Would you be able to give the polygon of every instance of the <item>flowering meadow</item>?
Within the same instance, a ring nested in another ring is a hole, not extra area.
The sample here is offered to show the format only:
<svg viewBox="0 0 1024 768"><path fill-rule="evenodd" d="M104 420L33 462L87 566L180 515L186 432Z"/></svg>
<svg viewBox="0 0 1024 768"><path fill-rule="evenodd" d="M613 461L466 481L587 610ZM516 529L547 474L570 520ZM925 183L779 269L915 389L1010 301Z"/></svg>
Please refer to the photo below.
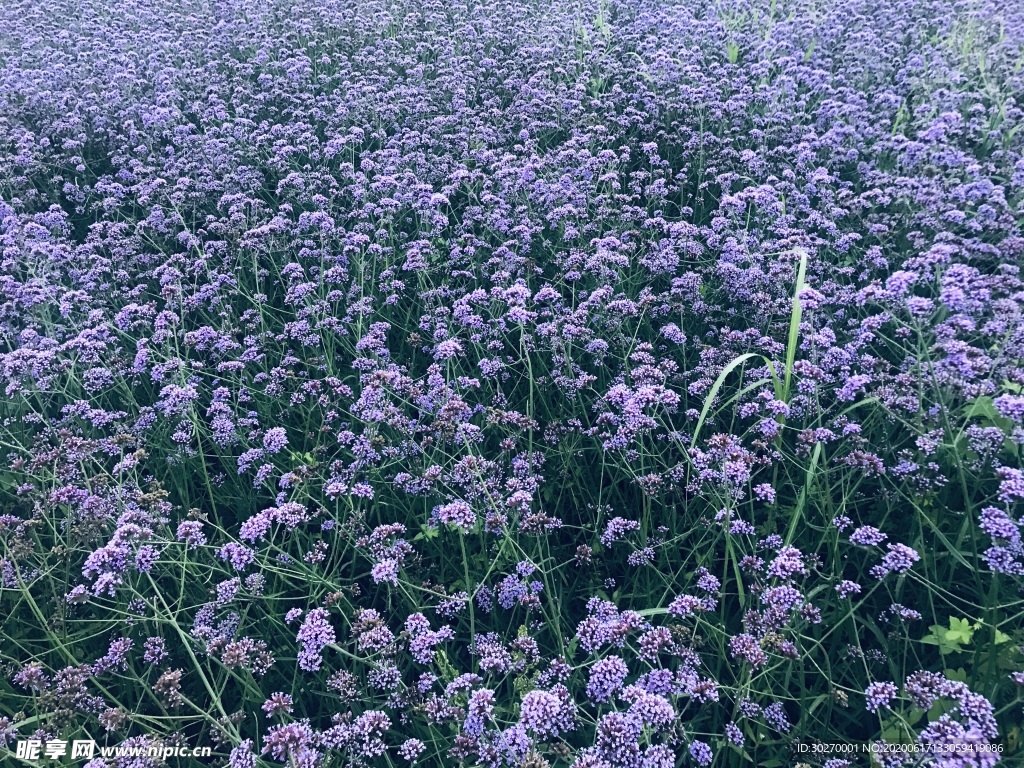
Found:
<svg viewBox="0 0 1024 768"><path fill-rule="evenodd" d="M1024 6L1014 0L7 0L0 4L0 764L35 765L16 745L92 739L99 744L213 746L211 758L91 757L87 768L397 766L563 768L996 766L1024 757Z"/></svg>

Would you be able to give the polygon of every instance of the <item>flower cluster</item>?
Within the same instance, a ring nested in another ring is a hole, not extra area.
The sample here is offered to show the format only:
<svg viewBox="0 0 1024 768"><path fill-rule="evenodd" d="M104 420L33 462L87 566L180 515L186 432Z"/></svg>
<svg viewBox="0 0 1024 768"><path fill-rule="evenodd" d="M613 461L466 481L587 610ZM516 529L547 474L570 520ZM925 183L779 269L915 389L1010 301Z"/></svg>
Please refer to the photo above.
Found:
<svg viewBox="0 0 1024 768"><path fill-rule="evenodd" d="M0 5L0 328L0 744L104 733L129 743L207 736L229 768L423 765L604 768L791 764L800 743L884 739L967 750L936 765L991 765L1019 720L1024 657L1015 608L1024 582L1024 90L1024 15L1017 0L579 0L178 0L8 0Z"/></svg>

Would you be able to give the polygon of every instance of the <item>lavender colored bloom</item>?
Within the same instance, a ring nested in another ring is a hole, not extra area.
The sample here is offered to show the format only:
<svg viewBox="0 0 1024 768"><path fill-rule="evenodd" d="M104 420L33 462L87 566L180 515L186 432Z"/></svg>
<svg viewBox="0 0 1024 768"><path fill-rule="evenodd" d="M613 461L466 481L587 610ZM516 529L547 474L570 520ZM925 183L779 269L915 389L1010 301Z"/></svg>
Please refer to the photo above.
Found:
<svg viewBox="0 0 1024 768"><path fill-rule="evenodd" d="M876 528L872 526L860 526L850 536L850 542L857 545L868 547L880 544L888 537Z"/></svg>
<svg viewBox="0 0 1024 768"><path fill-rule="evenodd" d="M165 659L169 655L166 649L166 644L162 637L148 637L144 642L144 661L149 664L154 665L158 664Z"/></svg>
<svg viewBox="0 0 1024 768"><path fill-rule="evenodd" d="M548 691L535 690L526 694L522 701L520 715L522 725L535 733L542 739L555 738L564 733L575 729L575 706L567 688L559 683Z"/></svg>
<svg viewBox="0 0 1024 768"><path fill-rule="evenodd" d="M371 570L371 576L374 582L378 584L384 582L398 585L398 561L389 558L376 563Z"/></svg>
<svg viewBox="0 0 1024 768"><path fill-rule="evenodd" d="M39 663L35 662L27 665L14 675L12 679L15 684L27 690L39 692L45 690L49 684L49 679Z"/></svg>
<svg viewBox="0 0 1024 768"><path fill-rule="evenodd" d="M271 454L275 454L281 451L287 446L288 442L286 430L282 427L275 427L267 430L263 438L263 446L267 453Z"/></svg>
<svg viewBox="0 0 1024 768"><path fill-rule="evenodd" d="M469 504L463 501L456 501L436 508L432 513L432 517L441 523L455 527L467 534L476 522L476 516Z"/></svg>
<svg viewBox="0 0 1024 768"><path fill-rule="evenodd" d="M728 742L733 745L742 747L745 742L745 739L742 730L733 722L729 722L725 728L725 737Z"/></svg>
<svg viewBox="0 0 1024 768"><path fill-rule="evenodd" d="M841 598L845 598L851 595L861 594L862 588L858 583L848 580L844 580L836 585L835 589Z"/></svg>
<svg viewBox="0 0 1024 768"><path fill-rule="evenodd" d="M291 713L293 710L293 701L291 696L282 692L275 692L265 701L261 708L268 717L272 717L284 713Z"/></svg>
<svg viewBox="0 0 1024 768"><path fill-rule="evenodd" d="M134 641L126 636L111 641L107 653L92 665L92 674L98 675L110 670L126 670L128 665L128 653L134 645Z"/></svg>
<svg viewBox="0 0 1024 768"><path fill-rule="evenodd" d="M405 741L400 745L398 750L400 757L411 763L415 763L420 755L424 752L426 748L424 743L420 739L410 738Z"/></svg>
<svg viewBox="0 0 1024 768"><path fill-rule="evenodd" d="M1024 422L1024 396L1004 394L994 399L993 404L997 412L1004 417L1019 422Z"/></svg>
<svg viewBox="0 0 1024 768"><path fill-rule="evenodd" d="M315 733L307 722L298 722L273 726L267 731L264 741L263 754L269 754L276 760L280 762L287 762L291 760L308 760L319 756L319 752L314 749L315 739Z"/></svg>
<svg viewBox="0 0 1024 768"><path fill-rule="evenodd" d="M904 574L917 562L922 558L914 549L902 544L887 544L888 550L879 565L872 568L870 572L872 576L880 579L891 573Z"/></svg>
<svg viewBox="0 0 1024 768"><path fill-rule="evenodd" d="M442 626L438 631L432 631L426 618L423 614L417 613L409 616L406 621L406 631L411 635L410 646L410 653L416 662L422 664L430 664L434 657L436 646L448 641L454 636L453 630L448 626Z"/></svg>
<svg viewBox="0 0 1024 768"><path fill-rule="evenodd" d="M731 656L743 660L750 664L756 668L764 665L767 661L767 657L756 638L749 634L743 633L735 636L731 638L729 643Z"/></svg>
<svg viewBox="0 0 1024 768"><path fill-rule="evenodd" d="M767 573L768 576L783 579L787 579L797 575L806 575L808 571L804 563L802 553L794 547L783 547L769 565Z"/></svg>
<svg viewBox="0 0 1024 768"><path fill-rule="evenodd" d="M1002 467L997 470L996 476L1000 480L999 493L999 499L1008 504L1024 499L1024 471L1017 469L1006 467Z"/></svg>
<svg viewBox="0 0 1024 768"><path fill-rule="evenodd" d="M897 695L898 691L897 687L893 683L887 682L876 682L869 685L865 691L866 705L867 710L873 713L882 708L888 708L893 700Z"/></svg>
<svg viewBox="0 0 1024 768"><path fill-rule="evenodd" d="M690 743L689 750L690 755L699 766L707 766L711 764L713 757L713 753L711 748L707 743L697 740Z"/></svg>
<svg viewBox="0 0 1024 768"><path fill-rule="evenodd" d="M334 630L330 623L327 611L321 608L317 608L308 612L295 640L301 645L298 657L299 668L305 671L318 671L322 664L322 651L328 645L334 643L336 639Z"/></svg>
<svg viewBox="0 0 1024 768"><path fill-rule="evenodd" d="M607 546L611 546L614 542L623 538L627 533L639 530L640 526L638 522L625 519L621 517L615 517L608 522L605 530L600 537L601 543Z"/></svg>
<svg viewBox="0 0 1024 768"><path fill-rule="evenodd" d="M626 677L628 673L628 669L624 661L620 657L611 656L596 662L591 669L586 689L587 695L592 701L600 703L610 701L614 694L621 690Z"/></svg>
<svg viewBox="0 0 1024 768"><path fill-rule="evenodd" d="M775 703L765 708L763 713L766 721L772 728L781 733L787 733L793 728L785 712L784 706L780 703Z"/></svg>
<svg viewBox="0 0 1024 768"><path fill-rule="evenodd" d="M472 736L480 736L493 713L495 697L493 690L482 688L472 692L469 698L466 717L463 723L463 730Z"/></svg>
<svg viewBox="0 0 1024 768"><path fill-rule="evenodd" d="M235 542L227 542L218 552L219 559L229 562L236 571L242 571L255 560L255 552L251 549Z"/></svg>
<svg viewBox="0 0 1024 768"><path fill-rule="evenodd" d="M849 517L843 516L837 516L833 521L833 525L841 532L845 531L849 527L853 525L853 521Z"/></svg>
<svg viewBox="0 0 1024 768"><path fill-rule="evenodd" d="M229 756L228 764L230 768L256 768L258 757L253 750L254 744L251 739L245 739L237 746L232 749Z"/></svg>
<svg viewBox="0 0 1024 768"><path fill-rule="evenodd" d="M207 540L205 533L202 530L202 522L191 520L187 520L179 523L177 530L177 536L178 540L185 542L189 548L194 548L206 544Z"/></svg>
<svg viewBox="0 0 1024 768"><path fill-rule="evenodd" d="M994 507L987 507L981 510L979 524L982 530L993 538L1019 542L1021 538L1021 526L1019 522L1012 519L1003 511Z"/></svg>

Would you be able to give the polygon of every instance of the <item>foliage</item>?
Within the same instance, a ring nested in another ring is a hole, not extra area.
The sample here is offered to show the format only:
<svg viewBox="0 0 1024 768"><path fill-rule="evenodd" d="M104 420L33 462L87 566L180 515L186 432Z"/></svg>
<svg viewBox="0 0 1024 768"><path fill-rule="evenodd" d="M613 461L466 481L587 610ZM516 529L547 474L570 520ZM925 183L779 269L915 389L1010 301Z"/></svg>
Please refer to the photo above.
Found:
<svg viewBox="0 0 1024 768"><path fill-rule="evenodd" d="M1017 2L746 0L482 0L266 0L10 3L0 6L0 680L0 751L23 738L209 744L230 768L406 764L605 768L819 764L983 766L1018 757L1022 696L1024 361L1024 138L1024 16ZM801 746L882 742L921 749L825 756ZM89 768L129 764L99 757Z"/></svg>

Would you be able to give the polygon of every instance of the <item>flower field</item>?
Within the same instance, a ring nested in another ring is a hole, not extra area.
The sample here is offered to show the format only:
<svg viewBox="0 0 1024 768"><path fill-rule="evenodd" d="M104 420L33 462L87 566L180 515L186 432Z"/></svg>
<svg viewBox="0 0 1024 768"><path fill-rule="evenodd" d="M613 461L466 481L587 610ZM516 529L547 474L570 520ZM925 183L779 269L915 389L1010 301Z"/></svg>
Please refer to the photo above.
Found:
<svg viewBox="0 0 1024 768"><path fill-rule="evenodd" d="M90 739L101 745L212 746L212 757L85 756L87 768L416 766L509 768L986 767L1024 761L1024 6L1017 0L281 0L6 0L0 4L0 765L62 764L24 747Z"/></svg>

